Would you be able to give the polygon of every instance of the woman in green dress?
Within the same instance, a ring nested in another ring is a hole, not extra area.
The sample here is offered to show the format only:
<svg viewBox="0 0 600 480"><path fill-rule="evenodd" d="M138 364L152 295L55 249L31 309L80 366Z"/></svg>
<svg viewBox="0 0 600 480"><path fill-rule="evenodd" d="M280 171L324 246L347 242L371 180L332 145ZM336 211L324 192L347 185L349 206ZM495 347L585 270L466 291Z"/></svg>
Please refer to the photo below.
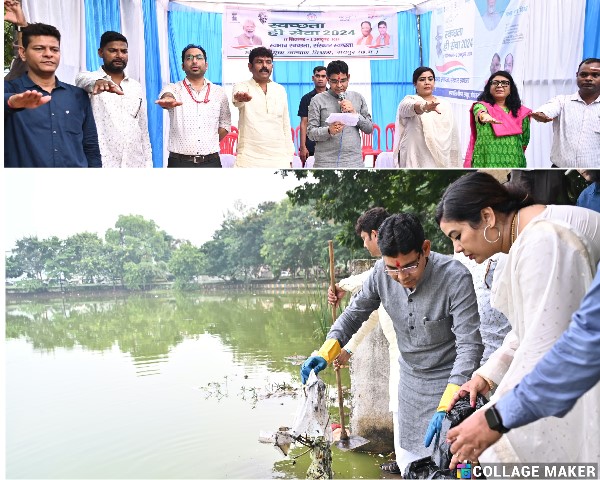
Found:
<svg viewBox="0 0 600 480"><path fill-rule="evenodd" d="M524 153L529 141L530 133L530 122L529 117L531 110L526 107L522 106L517 88L511 75L505 71L498 71L489 78L483 91L471 108L471 137L464 166L475 168L526 168L526 161Z"/></svg>

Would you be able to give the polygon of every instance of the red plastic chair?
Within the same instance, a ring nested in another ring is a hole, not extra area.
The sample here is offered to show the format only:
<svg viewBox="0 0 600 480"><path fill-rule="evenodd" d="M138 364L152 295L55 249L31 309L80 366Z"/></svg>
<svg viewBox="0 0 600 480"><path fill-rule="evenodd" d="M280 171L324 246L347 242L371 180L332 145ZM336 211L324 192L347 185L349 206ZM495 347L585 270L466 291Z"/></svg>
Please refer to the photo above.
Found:
<svg viewBox="0 0 600 480"><path fill-rule="evenodd" d="M239 135L239 131L238 128L232 125L231 128L230 134L231 133L236 133L234 134Z"/></svg>
<svg viewBox="0 0 600 480"><path fill-rule="evenodd" d="M376 158L382 151L380 148L380 139L381 133L379 125L373 124L373 133L367 134L361 131L362 145L362 151L363 163L366 155L373 155L373 169L375 166ZM376 144L374 144L374 140L376 140ZM373 147L376 145L376 148Z"/></svg>
<svg viewBox="0 0 600 480"><path fill-rule="evenodd" d="M386 127L385 131L386 145L386 151L391 152L389 151L393 151L394 138L395 130L395 123L389 123Z"/></svg>
<svg viewBox="0 0 600 480"><path fill-rule="evenodd" d="M236 155L236 149L238 137L237 133L229 133L221 140L220 145L220 153L227 154Z"/></svg>

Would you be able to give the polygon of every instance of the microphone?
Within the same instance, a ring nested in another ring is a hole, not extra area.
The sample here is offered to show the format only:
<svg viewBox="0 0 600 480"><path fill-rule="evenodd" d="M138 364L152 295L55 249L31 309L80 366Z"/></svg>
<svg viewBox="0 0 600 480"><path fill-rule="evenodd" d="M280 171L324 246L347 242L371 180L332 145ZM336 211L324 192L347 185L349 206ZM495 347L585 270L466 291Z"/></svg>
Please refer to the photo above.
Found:
<svg viewBox="0 0 600 480"><path fill-rule="evenodd" d="M340 103L346 99L346 92L344 91L339 94L338 97ZM343 109L340 110L343 112Z"/></svg>

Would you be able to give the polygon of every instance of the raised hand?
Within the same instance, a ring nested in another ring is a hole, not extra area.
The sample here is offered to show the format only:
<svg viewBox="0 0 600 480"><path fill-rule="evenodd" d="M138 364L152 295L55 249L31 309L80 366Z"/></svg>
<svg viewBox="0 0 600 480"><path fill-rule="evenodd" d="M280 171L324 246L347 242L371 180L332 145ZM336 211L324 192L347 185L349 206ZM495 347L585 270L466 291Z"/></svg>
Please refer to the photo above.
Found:
<svg viewBox="0 0 600 480"><path fill-rule="evenodd" d="M247 92L236 92L234 96L233 95L234 101L241 102L247 102L251 100L252 96Z"/></svg>
<svg viewBox="0 0 600 480"><path fill-rule="evenodd" d="M478 114L478 119L481 124L502 124L502 121L498 120L493 117L488 113L483 111Z"/></svg>
<svg viewBox="0 0 600 480"><path fill-rule="evenodd" d="M28 25L26 20L22 9L21 2L17 0L5 0L4 3L5 13L4 20L17 25L24 26Z"/></svg>
<svg viewBox="0 0 600 480"><path fill-rule="evenodd" d="M41 92L29 90L22 93L12 95L8 100L8 107L15 109L24 108L31 109L36 108L48 102L52 99L50 95L44 96Z"/></svg>
<svg viewBox="0 0 600 480"><path fill-rule="evenodd" d="M532 112L530 116L539 122L546 123L551 122L553 119L541 112Z"/></svg>
<svg viewBox="0 0 600 480"><path fill-rule="evenodd" d="M124 93L120 87L115 83L105 79L98 79L95 84L92 93L95 95L105 92L114 93L120 95L124 95Z"/></svg>
<svg viewBox="0 0 600 480"><path fill-rule="evenodd" d="M161 108L166 109L171 109L175 107L183 105L183 103L179 101L174 97L170 95L166 95L161 98L155 101L155 103L159 105Z"/></svg>

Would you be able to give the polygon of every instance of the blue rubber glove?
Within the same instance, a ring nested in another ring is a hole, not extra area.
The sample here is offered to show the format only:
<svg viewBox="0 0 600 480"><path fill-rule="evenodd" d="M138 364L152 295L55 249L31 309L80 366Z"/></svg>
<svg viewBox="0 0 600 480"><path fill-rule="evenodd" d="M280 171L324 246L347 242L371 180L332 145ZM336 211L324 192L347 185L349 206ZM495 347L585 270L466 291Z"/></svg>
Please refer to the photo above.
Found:
<svg viewBox="0 0 600 480"><path fill-rule="evenodd" d="M435 413L431 420L427 429L426 434L424 440L424 446L429 447L435 435L439 437L441 430L442 426L442 422L446 414L443 410Z"/></svg>
<svg viewBox="0 0 600 480"><path fill-rule="evenodd" d="M319 356L311 356L305 361L301 367L300 371L301 375L302 383L305 384L310 374L310 371L314 369L316 375L317 374L327 367L327 361L323 357Z"/></svg>

